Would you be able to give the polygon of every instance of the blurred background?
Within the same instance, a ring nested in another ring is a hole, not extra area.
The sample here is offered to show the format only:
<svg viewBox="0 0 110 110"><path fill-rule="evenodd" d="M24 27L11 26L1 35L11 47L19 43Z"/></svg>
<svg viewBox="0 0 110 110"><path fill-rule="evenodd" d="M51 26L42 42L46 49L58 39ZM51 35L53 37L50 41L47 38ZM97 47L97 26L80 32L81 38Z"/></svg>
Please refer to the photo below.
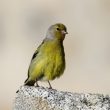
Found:
<svg viewBox="0 0 110 110"><path fill-rule="evenodd" d="M110 94L110 0L0 0L0 110L11 110L13 105L12 104L15 98L16 92L19 88L24 82L27 77L27 72L30 62L32 56L35 50L45 37L48 27L53 24L58 22L64 23L67 27L69 33L64 40L64 44L66 56L66 69L64 75L59 79L57 79L51 82L53 87L58 90L83 93L82 92ZM48 83L39 83L43 86L48 86Z"/></svg>

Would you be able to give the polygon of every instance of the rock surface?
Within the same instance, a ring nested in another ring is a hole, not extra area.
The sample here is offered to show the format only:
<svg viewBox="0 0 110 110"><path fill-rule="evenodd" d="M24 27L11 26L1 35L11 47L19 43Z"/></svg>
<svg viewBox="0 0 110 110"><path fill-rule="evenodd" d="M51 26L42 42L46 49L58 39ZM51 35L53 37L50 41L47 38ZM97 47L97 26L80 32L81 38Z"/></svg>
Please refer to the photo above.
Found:
<svg viewBox="0 0 110 110"><path fill-rule="evenodd" d="M42 87L34 87L22 86L19 90L16 97L14 101L14 105L13 110L110 110L110 97L108 95L104 96L105 95L100 94L80 93L74 93L68 92L58 91L54 89L50 89Z"/></svg>

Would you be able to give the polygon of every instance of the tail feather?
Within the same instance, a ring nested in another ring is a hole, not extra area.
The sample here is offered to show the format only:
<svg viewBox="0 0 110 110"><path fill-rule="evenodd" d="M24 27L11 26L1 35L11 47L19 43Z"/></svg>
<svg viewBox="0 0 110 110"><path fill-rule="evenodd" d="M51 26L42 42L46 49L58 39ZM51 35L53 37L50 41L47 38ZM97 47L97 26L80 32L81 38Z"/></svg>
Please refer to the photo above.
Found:
<svg viewBox="0 0 110 110"><path fill-rule="evenodd" d="M36 81L31 80L27 80L29 79L27 78L24 85L33 86L34 86L35 82Z"/></svg>
<svg viewBox="0 0 110 110"><path fill-rule="evenodd" d="M36 81L30 80L27 78L24 83L24 85L30 86L34 86L35 82ZM20 91L18 90L15 92L18 93Z"/></svg>
<svg viewBox="0 0 110 110"><path fill-rule="evenodd" d="M29 78L28 78L23 82L26 83Z"/></svg>

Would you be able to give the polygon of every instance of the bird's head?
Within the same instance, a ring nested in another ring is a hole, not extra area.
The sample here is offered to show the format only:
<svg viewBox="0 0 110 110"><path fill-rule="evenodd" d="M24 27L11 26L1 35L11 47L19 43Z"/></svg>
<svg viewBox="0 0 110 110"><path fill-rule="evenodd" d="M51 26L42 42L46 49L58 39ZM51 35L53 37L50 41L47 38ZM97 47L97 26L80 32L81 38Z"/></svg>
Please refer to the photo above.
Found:
<svg viewBox="0 0 110 110"><path fill-rule="evenodd" d="M68 34L67 31L66 26L61 23L56 23L58 24L55 24L49 27L46 37L48 39L57 39L63 41L65 37L66 34Z"/></svg>

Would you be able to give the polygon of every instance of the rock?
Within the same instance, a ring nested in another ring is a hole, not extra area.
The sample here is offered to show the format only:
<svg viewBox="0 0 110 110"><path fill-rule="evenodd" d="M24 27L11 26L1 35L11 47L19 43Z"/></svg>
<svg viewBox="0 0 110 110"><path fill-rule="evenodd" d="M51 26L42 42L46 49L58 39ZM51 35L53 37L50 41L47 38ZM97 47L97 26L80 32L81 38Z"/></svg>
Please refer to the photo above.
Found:
<svg viewBox="0 0 110 110"><path fill-rule="evenodd" d="M105 96L101 94L80 93L74 93L68 92L58 91L54 89L50 89L42 87L37 87L31 86L33 87L26 86L22 86L19 90L16 97L14 101L14 105L13 110L110 110L110 97L107 95Z"/></svg>

